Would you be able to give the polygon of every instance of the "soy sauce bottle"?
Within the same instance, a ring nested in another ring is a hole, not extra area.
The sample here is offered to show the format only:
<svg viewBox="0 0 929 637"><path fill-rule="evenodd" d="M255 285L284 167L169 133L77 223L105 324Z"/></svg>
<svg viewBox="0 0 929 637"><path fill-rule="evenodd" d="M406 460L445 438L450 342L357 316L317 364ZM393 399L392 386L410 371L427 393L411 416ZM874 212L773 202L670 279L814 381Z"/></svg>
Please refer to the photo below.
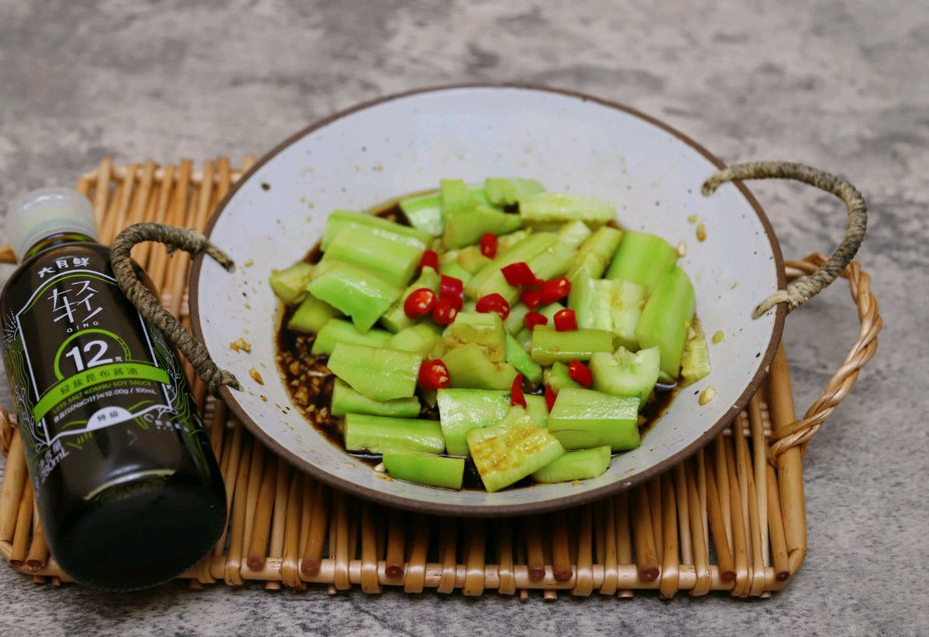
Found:
<svg viewBox="0 0 929 637"><path fill-rule="evenodd" d="M227 518L222 477L176 353L161 331L146 321L119 290L110 267L108 248L97 243L93 212L87 199L76 191L61 188L37 190L14 203L7 214L7 234L21 263L0 295L4 360L11 385L30 477L43 528L51 552L64 572L82 585L109 590L130 590L152 586L170 580L198 562L218 540Z"/></svg>

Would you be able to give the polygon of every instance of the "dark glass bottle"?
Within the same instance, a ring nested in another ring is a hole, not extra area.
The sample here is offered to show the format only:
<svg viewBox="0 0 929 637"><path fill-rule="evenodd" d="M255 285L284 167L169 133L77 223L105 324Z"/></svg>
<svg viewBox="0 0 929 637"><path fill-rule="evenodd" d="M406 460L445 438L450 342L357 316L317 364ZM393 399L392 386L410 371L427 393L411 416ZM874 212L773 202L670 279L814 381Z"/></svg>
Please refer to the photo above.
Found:
<svg viewBox="0 0 929 637"><path fill-rule="evenodd" d="M54 558L67 575L87 586L110 590L130 590L156 585L181 574L207 554L218 539L226 521L225 495L221 474L176 353L160 331L144 319L119 290L109 264L109 249L96 242L93 215L86 197L67 189L47 189L29 194L9 209L7 231L22 263L8 281L0 297L4 359L19 420L19 428L44 533Z"/></svg>

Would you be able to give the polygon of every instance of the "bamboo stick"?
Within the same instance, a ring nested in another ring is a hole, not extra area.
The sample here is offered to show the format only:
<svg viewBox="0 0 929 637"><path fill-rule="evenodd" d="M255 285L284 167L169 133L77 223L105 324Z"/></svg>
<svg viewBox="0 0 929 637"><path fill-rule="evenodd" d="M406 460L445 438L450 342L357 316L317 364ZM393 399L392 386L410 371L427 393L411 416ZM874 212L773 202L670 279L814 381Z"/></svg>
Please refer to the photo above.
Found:
<svg viewBox="0 0 929 637"><path fill-rule="evenodd" d="M593 591L594 586L592 546L593 542L593 523L590 505L585 505L579 509L577 535L577 556L575 560L575 586L572 590L572 595L579 596L589 596Z"/></svg>
<svg viewBox="0 0 929 637"><path fill-rule="evenodd" d="M92 203L95 215L95 219L98 229L102 229L107 202L109 198L110 182L113 165L113 161L112 157L107 156L101 159L98 171L94 197Z"/></svg>
<svg viewBox="0 0 929 637"><path fill-rule="evenodd" d="M174 181L174 175L176 168L173 163L161 169L165 176L158 181L158 187L157 196L153 198L155 206L151 221L158 223L164 223L166 219L167 210ZM143 265L147 271L151 269L154 264L152 257L153 255L151 243L146 242L137 246L138 250L138 262ZM156 176L159 171L156 167Z"/></svg>
<svg viewBox="0 0 929 637"><path fill-rule="evenodd" d="M725 531L725 538L734 554L732 522L731 500L727 466L726 461L726 440L721 436L715 441L714 448L714 462L713 467L716 472L716 485L719 492L719 500Z"/></svg>
<svg viewBox="0 0 929 637"><path fill-rule="evenodd" d="M773 563L776 582L786 582L791 574L783 520L776 475L773 467L766 465L767 478L769 534L772 550Z"/></svg>
<svg viewBox="0 0 929 637"><path fill-rule="evenodd" d="M614 498L605 498L597 508L599 518L598 529L598 535L602 540L602 551L598 553L598 562L603 565L604 572L603 581L598 592L603 595L613 595L617 593L618 575L617 529L616 520L616 514L614 504Z"/></svg>
<svg viewBox="0 0 929 637"><path fill-rule="evenodd" d="M486 524L485 520L481 518L473 518L466 521L466 535L465 580L461 591L464 596L479 596L483 594L485 586Z"/></svg>
<svg viewBox="0 0 929 637"><path fill-rule="evenodd" d="M7 457L0 494L0 542L8 542L13 539L19 505L26 477L25 458L18 429L12 437L10 448Z"/></svg>
<svg viewBox="0 0 929 637"><path fill-rule="evenodd" d="M514 571L514 551L512 525L509 518L501 518L495 521L495 535L497 551L497 570L500 583L497 589L499 594L506 595L513 595L516 591L516 583Z"/></svg>
<svg viewBox="0 0 929 637"><path fill-rule="evenodd" d="M349 551L350 541L346 497L342 491L333 491L332 526L331 536L334 540L334 545L331 545L329 553L334 559L335 568L332 582L335 590L347 590L352 586L349 577Z"/></svg>
<svg viewBox="0 0 929 637"><path fill-rule="evenodd" d="M631 497L633 524L633 536L639 579L643 582L651 582L656 580L659 574L657 550L655 544L655 534L653 530L653 519L650 507L649 495L646 487L642 485L634 489L631 493Z"/></svg>
<svg viewBox="0 0 929 637"><path fill-rule="evenodd" d="M385 574L390 579L401 579L404 574L404 558L405 554L404 537L406 530L404 527L404 517L402 512L397 509L390 509L388 513L386 563Z"/></svg>
<svg viewBox="0 0 929 637"><path fill-rule="evenodd" d="M457 563L457 522L454 518L442 517L439 522L439 539L440 543L439 556L441 567L441 572L439 580L435 587L438 593L451 594L455 589L457 577L456 569Z"/></svg>
<svg viewBox="0 0 929 637"><path fill-rule="evenodd" d="M747 595L750 584L749 578L748 549L744 529L742 503L741 496L734 458L727 451L727 445L720 445L723 452L722 462L728 475L730 498L731 525L733 537L733 555L735 561L736 583L733 589L733 594L742 597Z"/></svg>
<svg viewBox="0 0 929 637"><path fill-rule="evenodd" d="M664 542L663 538L662 503L660 476L647 481L644 485L649 499L649 510L651 514L652 522L652 530L656 552L657 560L659 564L663 561L663 552Z"/></svg>
<svg viewBox="0 0 929 637"><path fill-rule="evenodd" d="M361 566L360 583L362 591L368 594L377 594L383 592L378 577L378 533L373 505L363 501L361 511Z"/></svg>
<svg viewBox="0 0 929 637"><path fill-rule="evenodd" d="M705 534L706 508L700 504L699 483L695 477L691 463L687 461L684 465L684 469L687 476L687 493L690 516L690 526L693 537L693 562L695 574L695 583L691 591L691 595L698 596L707 594L711 590L712 580L709 565L708 543ZM699 472L699 464L696 468Z"/></svg>
<svg viewBox="0 0 929 637"><path fill-rule="evenodd" d="M224 567L224 581L229 585L241 585L243 582L241 574L241 560L243 549L243 541L246 536L245 532L247 508L246 500L241 497L247 491L249 479L248 469L251 461L252 447L244 447L240 455L239 464L236 474L236 480L234 491L239 497L234 503L232 511L232 519L228 552Z"/></svg>
<svg viewBox="0 0 929 637"><path fill-rule="evenodd" d="M246 563L251 570L259 570L264 567L268 542L270 536L273 508L276 500L278 463L277 457L272 455L268 460L263 472L254 509L249 548Z"/></svg>
<svg viewBox="0 0 929 637"><path fill-rule="evenodd" d="M764 432L764 419L762 413L762 407L761 390L749 402L749 415L752 438L752 456L753 468L751 473L755 483L755 505L758 517L759 540L763 567L770 566L768 510L767 481L767 444Z"/></svg>
<svg viewBox="0 0 929 637"><path fill-rule="evenodd" d="M243 553L248 551L258 500L263 479L266 460L264 447L257 438L253 438L248 474L248 482L245 494L246 515L245 520L242 549Z"/></svg>
<svg viewBox="0 0 929 637"><path fill-rule="evenodd" d="M9 561L14 568L20 568L24 566L27 552L27 546L31 534L33 507L33 491L31 485L27 482L21 494L14 531L11 555Z"/></svg>
<svg viewBox="0 0 929 637"><path fill-rule="evenodd" d="M725 526L723 520L720 494L716 483L715 468L707 465L705 469L707 501L707 517L713 540L718 566L720 580L729 583L735 581L736 574L734 560L729 543L726 538Z"/></svg>
<svg viewBox="0 0 929 637"><path fill-rule="evenodd" d="M778 459L777 468L781 507L790 564L791 575L796 573L805 556L807 544L804 491L800 450L795 447L783 453ZM780 345L772 363L768 379L772 425L775 432L787 427L796 420L792 390L784 347Z"/></svg>
<svg viewBox="0 0 929 637"><path fill-rule="evenodd" d="M632 551L632 536L629 515L629 492L623 492L614 498L614 506L617 536L617 586L619 586L619 572L623 569L634 565ZM635 595L630 586L617 591L617 597L622 598L629 598Z"/></svg>
<svg viewBox="0 0 929 637"><path fill-rule="evenodd" d="M420 514L413 514L410 525L413 530L413 536L410 554L407 559L403 587L404 592L411 593L419 593L424 590L425 582L425 573L428 554L431 520Z"/></svg>
<svg viewBox="0 0 929 637"><path fill-rule="evenodd" d="M301 572L306 575L311 576L319 572L327 527L328 505L325 489L320 483L314 491L313 495L309 525L301 567Z"/></svg>
<svg viewBox="0 0 929 637"><path fill-rule="evenodd" d="M291 473L288 487L283 548L281 567L281 577L284 584L291 588L296 588L301 584L299 573L299 547L300 523L301 515L296 514L301 508L303 477L297 470Z"/></svg>
<svg viewBox="0 0 929 637"><path fill-rule="evenodd" d="M685 564L693 564L693 552L690 526L689 503L687 487L687 479L684 461L674 468L674 487L678 509L677 514L680 545L681 562Z"/></svg>
<svg viewBox="0 0 929 637"><path fill-rule="evenodd" d="M32 571L38 571L45 567L49 556L49 551L37 510L34 502L33 519L33 530L30 548L25 561L26 566Z"/></svg>
<svg viewBox="0 0 929 637"><path fill-rule="evenodd" d="M541 581L545 575L545 568L546 562L544 558L544 551L541 533L542 526L543 526L541 517L537 516L533 516L526 519L522 525L525 535L528 571L530 579L534 581Z"/></svg>
<svg viewBox="0 0 929 637"><path fill-rule="evenodd" d="M549 517L550 523L549 530L551 538L551 550L552 554L551 561L553 575L557 581L569 581L574 575L571 558L568 538L567 515L563 512L555 512Z"/></svg>
<svg viewBox="0 0 929 637"><path fill-rule="evenodd" d="M660 588L659 589L661 597L667 599L672 598L679 588L679 553L678 536L677 507L674 489L670 472L664 472L660 478L662 510L662 520L665 528L662 535L664 542L662 562Z"/></svg>

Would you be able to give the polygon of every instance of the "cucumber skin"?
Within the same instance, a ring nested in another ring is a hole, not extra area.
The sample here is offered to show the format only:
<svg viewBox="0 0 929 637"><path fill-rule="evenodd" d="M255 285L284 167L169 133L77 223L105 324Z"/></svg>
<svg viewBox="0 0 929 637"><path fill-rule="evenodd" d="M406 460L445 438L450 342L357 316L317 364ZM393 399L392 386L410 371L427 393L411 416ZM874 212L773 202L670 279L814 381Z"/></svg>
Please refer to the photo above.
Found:
<svg viewBox="0 0 929 637"><path fill-rule="evenodd" d="M596 478L601 476L608 468L611 458L611 450L608 445L588 449L569 451L541 469L532 474L533 481L544 483L554 483Z"/></svg>
<svg viewBox="0 0 929 637"><path fill-rule="evenodd" d="M318 333L329 319L341 317L341 313L330 305L309 294L295 311L288 322L287 328L291 330L306 333Z"/></svg>
<svg viewBox="0 0 929 637"><path fill-rule="evenodd" d="M500 422L508 412L510 405L509 393L495 390L463 389L438 389L437 396L437 403L440 416L440 423L445 441L446 454L457 456L468 456L469 452L466 436L471 429L484 427Z"/></svg>
<svg viewBox="0 0 929 637"><path fill-rule="evenodd" d="M342 319L334 318L329 320L317 334L310 351L315 356L331 354L332 350L337 343L342 343L368 345L372 347L381 347L392 335L388 332L374 328L362 333L350 322Z"/></svg>
<svg viewBox="0 0 929 637"><path fill-rule="evenodd" d="M400 398L408 398L414 395L422 357L413 353L361 345L340 343L335 346L326 366L356 391L372 399L384 401Z"/></svg>
<svg viewBox="0 0 929 637"><path fill-rule="evenodd" d="M537 326L532 332L532 343L531 354L532 360L541 365L550 365L556 361L569 362L576 359L584 361L589 360L593 352L599 351L612 353L613 334L602 330L581 329L570 331L558 332L550 325Z"/></svg>
<svg viewBox="0 0 929 637"><path fill-rule="evenodd" d="M421 322L399 331L383 344L386 348L416 353L428 359L440 358L447 350L445 343L435 326L427 322Z"/></svg>
<svg viewBox="0 0 929 637"><path fill-rule="evenodd" d="M532 195L521 197L519 201L520 213L528 225L540 224L563 223L578 220L582 221L591 226L597 227L615 219L616 215L615 207L610 203L592 197L553 192L545 192Z"/></svg>
<svg viewBox="0 0 929 637"><path fill-rule="evenodd" d="M507 487L541 468L563 454L565 449L547 430L540 428L520 407L513 407L499 424L469 431L466 437L473 461L488 492L495 492Z"/></svg>
<svg viewBox="0 0 929 637"><path fill-rule="evenodd" d="M478 205L471 209L459 211L446 217L445 227L443 235L443 244L450 249L456 249L475 244L480 240L484 233L489 232L496 235L509 233L518 230L522 225L522 218L518 215L501 212L485 206Z"/></svg>
<svg viewBox="0 0 929 637"><path fill-rule="evenodd" d="M346 450L351 451L367 451L371 453L381 453L399 447L429 453L441 453L445 447L439 422L428 420L385 417L350 413L345 416L344 438Z"/></svg>
<svg viewBox="0 0 929 637"><path fill-rule="evenodd" d="M401 287L409 284L422 257L423 249L395 242L363 229L350 227L339 232L332 241L324 254L324 262L335 261L347 263L370 271L389 283Z"/></svg>
<svg viewBox="0 0 929 637"><path fill-rule="evenodd" d="M677 249L658 236L641 232L627 231L623 236L604 278L628 280L643 286L646 290L646 295L650 296L675 262L679 256Z"/></svg>
<svg viewBox="0 0 929 637"><path fill-rule="evenodd" d="M366 270L350 265L340 263L329 268L310 282L307 288L310 293L352 318L353 323L362 331L370 329L379 318L402 293L402 288L394 286Z"/></svg>
<svg viewBox="0 0 929 637"><path fill-rule="evenodd" d="M609 445L614 452L636 448L642 443L637 424L639 400L635 398L621 398L586 389L565 388L559 394L549 415L548 428L566 449L587 448Z"/></svg>
<svg viewBox="0 0 929 637"><path fill-rule="evenodd" d="M517 178L486 178L484 187L484 191L488 200L494 205L503 206L516 204L520 197L543 192L544 188L541 183L533 179Z"/></svg>
<svg viewBox="0 0 929 637"><path fill-rule="evenodd" d="M445 219L442 213L440 194L430 194L422 196L405 199L399 202L399 207L412 227L427 233L434 237L440 236L444 230Z"/></svg>
<svg viewBox="0 0 929 637"><path fill-rule="evenodd" d="M603 226L597 230L581 244L571 266L566 274L573 285L580 276L587 276L593 279L600 279L612 260L623 235L623 231L607 226Z"/></svg>
<svg viewBox="0 0 929 637"><path fill-rule="evenodd" d="M313 265L303 262L299 262L285 269L272 273L269 278L269 283L276 296L286 305L292 305L302 302L306 296L306 287L310 280L314 269Z"/></svg>
<svg viewBox="0 0 929 637"><path fill-rule="evenodd" d="M673 378L678 378L688 328L693 319L695 307L694 289L687 275L678 266L672 266L648 299L635 331L635 336L642 348L659 347L661 352L661 370Z"/></svg>
<svg viewBox="0 0 929 637"><path fill-rule="evenodd" d="M397 399L390 401L375 401L355 391L343 381L336 378L332 393L331 412L333 416L343 416L350 413L381 416L413 418L419 415L421 408L419 401L416 397Z"/></svg>
<svg viewBox="0 0 929 637"><path fill-rule="evenodd" d="M451 349L441 358L449 370L451 387L466 388L509 390L517 374L516 370L512 365L502 362L494 363L479 346L471 343L462 346Z"/></svg>
<svg viewBox="0 0 929 637"><path fill-rule="evenodd" d="M507 333L506 338L506 361L511 364L531 383L536 383L542 379L543 372L542 367L533 361L530 356L518 341Z"/></svg>
<svg viewBox="0 0 929 637"><path fill-rule="evenodd" d="M464 458L451 458L405 450L394 449L383 452L383 462L389 475L393 478L424 485L459 490L462 486L465 463Z"/></svg>
<svg viewBox="0 0 929 637"><path fill-rule="evenodd" d="M541 428L547 428L548 417L549 413L544 396L534 395L524 395L524 397L527 403L526 412L529 417Z"/></svg>
<svg viewBox="0 0 929 637"><path fill-rule="evenodd" d="M326 229L320 243L320 248L324 253L328 248L330 243L341 230L347 227L361 228L379 236L400 243L416 247L423 251L433 238L429 233L396 223L373 215L346 210L335 210L328 216Z"/></svg>
<svg viewBox="0 0 929 637"><path fill-rule="evenodd" d="M660 368L660 351L656 348L647 348L634 354L623 349L618 350L613 356L602 353L594 354L589 364L593 377L592 388L597 391L616 396L637 398L640 402L640 407L645 404L658 379Z"/></svg>

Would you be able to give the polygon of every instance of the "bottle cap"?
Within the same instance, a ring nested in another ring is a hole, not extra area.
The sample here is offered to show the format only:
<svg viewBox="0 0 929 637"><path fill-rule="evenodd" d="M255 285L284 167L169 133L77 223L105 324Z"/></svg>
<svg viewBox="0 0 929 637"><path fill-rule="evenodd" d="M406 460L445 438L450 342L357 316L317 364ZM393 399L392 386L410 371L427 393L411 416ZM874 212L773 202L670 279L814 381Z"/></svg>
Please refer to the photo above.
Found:
<svg viewBox="0 0 929 637"><path fill-rule="evenodd" d="M89 236L94 239L98 237L92 207L89 200L76 190L69 188L44 188L32 191L12 202L8 210L6 222L7 235L18 260L22 261L24 255L41 240L53 235L67 233L75 233Z"/></svg>

